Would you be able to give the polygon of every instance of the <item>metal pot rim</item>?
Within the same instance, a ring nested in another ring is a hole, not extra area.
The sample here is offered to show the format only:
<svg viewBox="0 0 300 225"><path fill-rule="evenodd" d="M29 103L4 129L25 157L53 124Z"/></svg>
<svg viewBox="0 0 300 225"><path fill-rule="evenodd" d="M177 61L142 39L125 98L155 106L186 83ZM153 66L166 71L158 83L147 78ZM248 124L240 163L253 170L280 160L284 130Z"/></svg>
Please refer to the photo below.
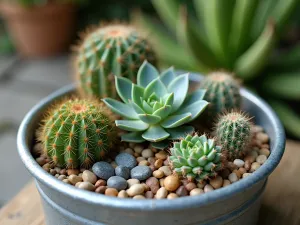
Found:
<svg viewBox="0 0 300 225"><path fill-rule="evenodd" d="M215 190L211 192L196 196L188 196L170 200L166 199L160 200L137 200L116 198L82 190L68 184L65 184L42 169L42 167L35 161L30 152L30 147L27 143L26 138L35 117L42 109L56 98L74 90L75 85L69 85L62 88L43 99L28 112L21 124L18 132L17 141L18 151L21 158L26 167L35 179L52 189L78 201L86 202L91 204L100 205L105 207L116 208L127 210L146 210L150 211L155 210L177 210L202 206L227 199L238 193L242 192L268 177L268 176L277 166L283 154L285 146L285 133L282 125L275 113L265 101L243 88L241 91L242 96L253 102L267 114L271 121L274 132L276 137L273 144L271 153L268 159L255 174L223 188ZM191 73L190 79L193 81L198 81L202 79Z"/></svg>

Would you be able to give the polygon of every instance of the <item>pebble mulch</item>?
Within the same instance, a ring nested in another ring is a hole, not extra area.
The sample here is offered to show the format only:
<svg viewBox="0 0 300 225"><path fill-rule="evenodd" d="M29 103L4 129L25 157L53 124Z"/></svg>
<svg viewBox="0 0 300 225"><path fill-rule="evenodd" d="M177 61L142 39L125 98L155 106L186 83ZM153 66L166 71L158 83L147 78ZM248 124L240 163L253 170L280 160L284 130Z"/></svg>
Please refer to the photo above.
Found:
<svg viewBox="0 0 300 225"><path fill-rule="evenodd" d="M253 131L252 150L244 158L236 159L232 162L228 162L225 169L220 172L218 176L207 181L199 182L188 180L173 174L169 165L167 152L151 148L147 148L138 144L130 143L125 146L120 146L120 153L112 152L105 161L95 163L90 170L82 169L62 169L51 164L49 158L41 155L35 160L48 172L60 180L66 183L82 189L110 196L115 196L121 198L144 199L172 199L185 196L189 196L200 195L232 184L249 176L255 176L255 171L259 169L266 161L270 154L269 139L268 135L263 132L263 128L259 126L253 126ZM35 155L41 150L41 143L37 143L32 150Z"/></svg>

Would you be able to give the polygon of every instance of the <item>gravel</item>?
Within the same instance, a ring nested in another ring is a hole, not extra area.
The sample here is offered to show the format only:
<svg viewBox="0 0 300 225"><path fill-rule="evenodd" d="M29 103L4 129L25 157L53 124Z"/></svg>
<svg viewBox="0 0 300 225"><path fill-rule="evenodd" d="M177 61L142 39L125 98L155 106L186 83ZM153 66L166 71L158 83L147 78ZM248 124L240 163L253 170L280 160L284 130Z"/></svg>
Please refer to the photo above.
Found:
<svg viewBox="0 0 300 225"><path fill-rule="evenodd" d="M134 168L137 164L136 158L130 154L123 152L125 153L121 153L116 156L115 161L116 162L118 166L124 166L130 169Z"/></svg>
<svg viewBox="0 0 300 225"><path fill-rule="evenodd" d="M107 180L111 177L115 175L115 171L111 164L110 164L106 162L102 161L94 164L92 168L93 173L97 175L96 176L102 179Z"/></svg>
<svg viewBox="0 0 300 225"><path fill-rule="evenodd" d="M127 182L123 177L117 176L114 176L110 177L107 181L107 186L110 188L114 188L119 191L124 190L127 188Z"/></svg>
<svg viewBox="0 0 300 225"><path fill-rule="evenodd" d="M134 167L131 171L131 178L133 178L137 179L141 181L145 180L151 176L152 174L152 170L147 166L138 166Z"/></svg>

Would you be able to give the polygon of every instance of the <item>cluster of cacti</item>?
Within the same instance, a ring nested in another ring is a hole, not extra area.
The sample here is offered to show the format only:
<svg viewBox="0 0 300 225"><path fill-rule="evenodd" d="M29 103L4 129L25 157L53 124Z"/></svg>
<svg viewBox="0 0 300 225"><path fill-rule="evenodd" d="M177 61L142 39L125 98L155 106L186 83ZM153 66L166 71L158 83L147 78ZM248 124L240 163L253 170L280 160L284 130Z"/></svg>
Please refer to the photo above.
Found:
<svg viewBox="0 0 300 225"><path fill-rule="evenodd" d="M85 167L89 167L93 163L101 160L105 154L112 146L115 135L115 127L113 122L110 117L109 113L104 105L92 100L70 99L55 105L50 109L39 134L39 140L43 143L45 152L52 160L55 165L62 167L72 168Z"/></svg>
<svg viewBox="0 0 300 225"><path fill-rule="evenodd" d="M229 159L235 159L240 157L244 155L247 151L252 138L251 131L251 125L250 118L245 115L245 114L237 112L233 112L222 115L219 119L215 129L216 136L217 142L221 146L224 151L227 151Z"/></svg>
<svg viewBox="0 0 300 225"><path fill-rule="evenodd" d="M278 39L282 38L292 16L300 4L299 0L213 0L178 1L172 0L152 0L153 5L165 26L161 26L146 14L136 14L135 22L141 28L152 34L152 39L158 58L167 65L174 65L179 68L191 71L197 71L204 73L214 70L223 69L233 72L249 86L254 89L272 105L289 133L300 138L300 119L298 111L288 105L297 103L299 105L300 93L298 86L300 63L300 45L293 46L288 50L286 46L280 48Z"/></svg>
<svg viewBox="0 0 300 225"><path fill-rule="evenodd" d="M205 90L200 89L191 94L188 94L189 84L188 74L184 74L176 76L172 68L165 71L160 74L152 64L145 62L140 68L137 75L137 84L132 83L132 81L122 77L116 77L116 88L120 98L123 100L123 103L111 98L104 99L104 101L111 110L125 118L124 120L116 120L117 127L130 132L122 136L122 141L135 142L142 142L147 141L151 142L154 147L163 148L169 144L163 140L172 139L176 139L194 131L193 126L182 126L198 117L208 104L203 98L205 94Z"/></svg>
<svg viewBox="0 0 300 225"><path fill-rule="evenodd" d="M174 171L178 174L188 178L189 179L196 179L197 181L201 181L206 179L215 177L217 174L217 172L223 168L223 162L224 157L220 146L215 146L215 139L208 139L205 135L199 136L196 134L192 136L190 135L187 136L179 142L175 142L170 150L171 154L169 160Z"/></svg>
<svg viewBox="0 0 300 225"><path fill-rule="evenodd" d="M114 77L116 76L129 78L131 80L136 80L136 73L145 59L151 62L155 62L154 54L147 40L143 38L141 34L133 27L126 25L116 24L114 25L102 26L86 33L83 38L82 42L77 50L76 57L76 70L77 76L80 82L80 90L86 95L100 97L116 97L116 92L114 84Z"/></svg>
<svg viewBox="0 0 300 225"><path fill-rule="evenodd" d="M213 72L206 76L201 83L200 87L207 90L204 99L210 103L206 111L209 117L213 118L220 113L233 110L234 109L239 109L241 105L241 101L240 88L238 83L232 76L232 75L225 72Z"/></svg>

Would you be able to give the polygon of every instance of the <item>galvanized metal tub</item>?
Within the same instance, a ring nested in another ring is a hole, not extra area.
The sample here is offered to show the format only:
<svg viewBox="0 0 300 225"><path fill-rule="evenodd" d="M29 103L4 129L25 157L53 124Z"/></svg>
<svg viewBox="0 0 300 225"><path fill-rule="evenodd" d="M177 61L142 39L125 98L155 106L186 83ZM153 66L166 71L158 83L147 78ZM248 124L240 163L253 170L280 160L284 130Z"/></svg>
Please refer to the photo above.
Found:
<svg viewBox="0 0 300 225"><path fill-rule="evenodd" d="M39 103L27 114L22 123L19 130L17 142L20 156L23 162L36 181L36 185L41 196L45 213L46 221L47 225L134 225L198 225L203 224L207 225L224 224L249 225L256 224L259 210L261 197L265 187L268 175L273 171L278 164L284 151L285 145L285 135L283 127L275 114L272 110L263 100L246 90L242 88L241 93L243 97L243 109L255 117L256 123L264 127L270 138L271 154L266 162L255 174L229 186L199 196L189 197L184 197L172 200L141 200L121 199L102 195L78 189L73 186L63 183L43 170L35 161L30 152L33 142L35 130L44 111L54 100L74 91L74 86L72 85L63 88L50 95ZM191 74L191 80L197 81L201 80L198 76Z"/></svg>

